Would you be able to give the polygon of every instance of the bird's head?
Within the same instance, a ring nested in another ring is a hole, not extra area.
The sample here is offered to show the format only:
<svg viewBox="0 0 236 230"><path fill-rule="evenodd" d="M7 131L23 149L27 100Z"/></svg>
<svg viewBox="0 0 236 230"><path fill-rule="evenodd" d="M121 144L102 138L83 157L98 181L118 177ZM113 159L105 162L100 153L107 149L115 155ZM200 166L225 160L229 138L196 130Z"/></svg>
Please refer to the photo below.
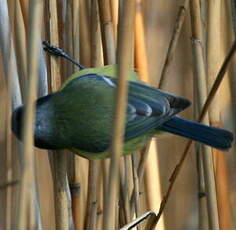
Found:
<svg viewBox="0 0 236 230"><path fill-rule="evenodd" d="M56 116L52 105L54 103L48 103L51 96L52 95L48 95L40 98L36 101L35 116L34 127L34 142L35 146L40 148L47 149L62 149L67 147L67 143L65 141L61 141L61 136L64 137L64 134L59 127L61 122L57 122ZM23 105L15 109L12 115L12 132L16 135L18 139L22 140L23 136L24 118L25 110L25 106Z"/></svg>

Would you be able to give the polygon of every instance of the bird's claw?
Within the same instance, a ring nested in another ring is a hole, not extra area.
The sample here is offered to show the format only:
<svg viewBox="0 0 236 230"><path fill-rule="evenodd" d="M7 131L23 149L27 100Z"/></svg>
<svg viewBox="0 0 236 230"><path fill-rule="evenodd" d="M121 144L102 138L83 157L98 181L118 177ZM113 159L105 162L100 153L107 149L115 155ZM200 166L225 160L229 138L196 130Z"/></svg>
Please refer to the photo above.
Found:
<svg viewBox="0 0 236 230"><path fill-rule="evenodd" d="M59 56L63 56L61 57L67 56L65 52L60 48L56 46L52 45L51 45L49 41L43 41L42 44L44 45L43 49L48 52L54 55Z"/></svg>

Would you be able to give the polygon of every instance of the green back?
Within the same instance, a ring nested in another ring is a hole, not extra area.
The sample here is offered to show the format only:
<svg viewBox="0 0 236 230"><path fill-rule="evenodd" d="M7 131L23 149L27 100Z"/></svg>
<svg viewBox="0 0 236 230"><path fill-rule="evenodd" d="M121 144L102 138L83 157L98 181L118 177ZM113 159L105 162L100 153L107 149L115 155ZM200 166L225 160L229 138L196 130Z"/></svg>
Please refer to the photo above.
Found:
<svg viewBox="0 0 236 230"><path fill-rule="evenodd" d="M117 73L117 65L115 64L111 65L107 65L102 67L92 68L87 68L77 72L71 75L63 84L61 88L62 89L72 80L81 76L88 74L97 74L99 75L112 77L116 78L118 74ZM130 71L129 75L128 76L128 80L131 81L138 81L139 78L137 73L134 71Z"/></svg>

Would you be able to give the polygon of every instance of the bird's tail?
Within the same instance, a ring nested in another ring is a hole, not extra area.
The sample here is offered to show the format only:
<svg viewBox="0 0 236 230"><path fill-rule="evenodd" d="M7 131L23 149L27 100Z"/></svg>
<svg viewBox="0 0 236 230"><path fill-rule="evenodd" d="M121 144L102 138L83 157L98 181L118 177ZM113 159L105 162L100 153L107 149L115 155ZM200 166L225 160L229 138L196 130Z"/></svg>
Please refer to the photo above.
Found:
<svg viewBox="0 0 236 230"><path fill-rule="evenodd" d="M164 123L159 129L168 132L188 138L202 143L221 150L226 150L230 148L232 144L233 138L233 134L230 132L226 130L208 126L195 122L180 118L176 117L173 117L172 119Z"/></svg>

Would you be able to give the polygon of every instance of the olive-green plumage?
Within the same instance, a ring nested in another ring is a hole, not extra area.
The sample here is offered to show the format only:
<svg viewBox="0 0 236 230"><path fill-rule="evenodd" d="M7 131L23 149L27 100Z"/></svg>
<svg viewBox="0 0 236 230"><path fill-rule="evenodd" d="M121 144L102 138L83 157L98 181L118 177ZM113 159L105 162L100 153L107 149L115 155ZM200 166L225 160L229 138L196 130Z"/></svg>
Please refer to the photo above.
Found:
<svg viewBox="0 0 236 230"><path fill-rule="evenodd" d="M59 91L44 97L38 99L36 106L35 137L35 146L48 149L61 149L68 148L82 156L90 159L103 158L109 156L109 148L112 138L112 123L114 114L114 95L116 87L116 82L117 70L116 65L111 65L98 68L87 68L74 74L64 83ZM227 131L203 125L175 117L175 115L191 104L188 100L151 87L137 81L138 76L134 71L129 74L128 100L125 133L124 138L125 143L124 148L124 154L129 154L144 146L147 141L160 130L169 132L193 139L220 149L229 149L233 138L231 133ZM22 120L22 114L25 106L21 106L14 112L12 122L13 130L19 138L21 138Z"/></svg>

